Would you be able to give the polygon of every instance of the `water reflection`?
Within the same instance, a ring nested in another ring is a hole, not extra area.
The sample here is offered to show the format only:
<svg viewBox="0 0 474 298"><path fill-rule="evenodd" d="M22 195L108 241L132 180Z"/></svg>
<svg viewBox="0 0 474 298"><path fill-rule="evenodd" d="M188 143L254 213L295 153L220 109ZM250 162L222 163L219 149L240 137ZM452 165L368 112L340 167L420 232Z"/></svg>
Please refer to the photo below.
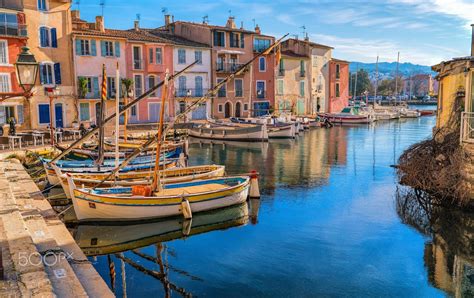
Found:
<svg viewBox="0 0 474 298"><path fill-rule="evenodd" d="M455 210L448 210L442 207L438 207L432 204L429 196L421 192L400 187L396 195L397 212L403 221L425 235L429 236L430 240L425 244L424 255L424 261L430 284L456 297L474 297L474 213Z"/></svg>
<svg viewBox="0 0 474 298"><path fill-rule="evenodd" d="M176 273L196 281L204 280L184 270L174 267L171 259L178 257L175 251L169 250L165 243L178 239L187 239L193 236L214 231L227 229L248 224L250 218L253 223L257 223L259 200L251 200L251 208L247 202L241 205L194 215L192 219L173 218L153 222L125 225L117 223L103 224L81 224L71 228L74 238L86 255L92 258L98 271L107 282L116 295L126 296L128 283L150 277L160 282L163 286L164 297L170 297L172 291L185 297L192 296L189 292L173 283L169 280L169 271Z"/></svg>

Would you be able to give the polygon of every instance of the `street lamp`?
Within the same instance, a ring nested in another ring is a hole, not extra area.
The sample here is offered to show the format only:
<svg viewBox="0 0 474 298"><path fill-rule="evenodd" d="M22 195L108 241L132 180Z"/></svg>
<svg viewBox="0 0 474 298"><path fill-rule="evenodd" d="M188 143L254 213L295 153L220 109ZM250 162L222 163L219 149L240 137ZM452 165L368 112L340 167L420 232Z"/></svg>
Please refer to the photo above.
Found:
<svg viewBox="0 0 474 298"><path fill-rule="evenodd" d="M37 62L33 54L31 54L28 47L23 47L21 52L18 56L17 60L15 64L17 76L21 87L25 92L25 94L30 94L32 89L36 82L39 64Z"/></svg>

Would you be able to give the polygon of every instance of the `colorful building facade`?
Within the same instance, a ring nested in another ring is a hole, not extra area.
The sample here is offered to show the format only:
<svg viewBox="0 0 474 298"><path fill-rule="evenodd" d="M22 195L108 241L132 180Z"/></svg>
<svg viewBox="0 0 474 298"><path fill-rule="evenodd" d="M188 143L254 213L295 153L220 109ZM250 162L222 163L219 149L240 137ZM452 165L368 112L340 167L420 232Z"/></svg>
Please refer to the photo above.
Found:
<svg viewBox="0 0 474 298"><path fill-rule="evenodd" d="M349 105L349 63L350 62L333 58L329 63L329 96L328 105L327 109L329 113L339 113L345 107Z"/></svg>
<svg viewBox="0 0 474 298"><path fill-rule="evenodd" d="M5 93L16 93L22 91L17 79L14 64L21 49L27 42L27 29L25 15L23 12L23 6L21 2L9 2L0 4L0 32L0 92ZM13 97L0 102L0 124L5 134L8 130L6 126L13 117L19 129L29 128L29 122L25 120L25 116L29 120L29 109L28 102L22 97Z"/></svg>
<svg viewBox="0 0 474 298"><path fill-rule="evenodd" d="M252 86L250 98L252 112L252 116L257 116L271 114L275 108L275 69L276 67L275 54L272 50L270 54L259 56L252 64ZM275 38L271 36L262 35L257 24L255 32L257 34L252 35L253 39L253 50L256 55L264 51L268 48L275 42Z"/></svg>

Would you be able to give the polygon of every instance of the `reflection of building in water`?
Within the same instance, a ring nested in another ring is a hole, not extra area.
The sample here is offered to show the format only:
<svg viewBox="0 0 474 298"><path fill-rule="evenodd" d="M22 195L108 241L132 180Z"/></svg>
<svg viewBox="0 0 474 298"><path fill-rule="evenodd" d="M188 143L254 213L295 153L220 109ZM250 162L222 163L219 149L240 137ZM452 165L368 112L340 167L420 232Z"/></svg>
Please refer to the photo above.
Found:
<svg viewBox="0 0 474 298"><path fill-rule="evenodd" d="M347 129L340 127L335 127L329 130L329 138L330 142L328 142L328 147L327 162L331 164L344 165L347 163Z"/></svg>
<svg viewBox="0 0 474 298"><path fill-rule="evenodd" d="M429 196L425 194L411 190L399 189L396 198L396 202L397 212L403 222L415 228L419 232L432 237L432 241L426 244L424 252L424 262L427 269L428 279L431 284L435 287L442 290L455 297L474 297L474 213L463 212L444 209L431 205Z"/></svg>

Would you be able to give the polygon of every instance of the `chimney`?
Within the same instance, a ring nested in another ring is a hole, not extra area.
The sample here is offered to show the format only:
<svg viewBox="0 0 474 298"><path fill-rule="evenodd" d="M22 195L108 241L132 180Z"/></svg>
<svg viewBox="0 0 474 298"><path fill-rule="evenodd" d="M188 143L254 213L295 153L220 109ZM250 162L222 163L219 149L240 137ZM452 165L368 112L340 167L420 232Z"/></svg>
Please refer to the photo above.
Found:
<svg viewBox="0 0 474 298"><path fill-rule="evenodd" d="M244 28L243 21L241 21L241 25L240 29L243 30Z"/></svg>
<svg viewBox="0 0 474 298"><path fill-rule="evenodd" d="M228 28L234 29L236 28L235 21L234 22L235 18L231 16L230 16L227 21L226 26Z"/></svg>
<svg viewBox="0 0 474 298"><path fill-rule="evenodd" d="M168 27L170 23L170 15L168 14L164 16L165 18L165 26Z"/></svg>
<svg viewBox="0 0 474 298"><path fill-rule="evenodd" d="M105 30L104 21L102 16L96 16L95 27L96 30L103 32L105 32Z"/></svg>
<svg viewBox="0 0 474 298"><path fill-rule="evenodd" d="M71 16L72 20L80 19L80 11L78 10L71 10Z"/></svg>
<svg viewBox="0 0 474 298"><path fill-rule="evenodd" d="M139 20L135 20L134 23L134 27L135 31L139 31L140 29Z"/></svg>
<svg viewBox="0 0 474 298"><path fill-rule="evenodd" d="M258 34L261 34L261 31L259 25L258 27L258 23L255 28L255 32Z"/></svg>
<svg viewBox="0 0 474 298"><path fill-rule="evenodd" d="M471 56L474 56L474 24L471 24L472 29L471 44Z"/></svg>

